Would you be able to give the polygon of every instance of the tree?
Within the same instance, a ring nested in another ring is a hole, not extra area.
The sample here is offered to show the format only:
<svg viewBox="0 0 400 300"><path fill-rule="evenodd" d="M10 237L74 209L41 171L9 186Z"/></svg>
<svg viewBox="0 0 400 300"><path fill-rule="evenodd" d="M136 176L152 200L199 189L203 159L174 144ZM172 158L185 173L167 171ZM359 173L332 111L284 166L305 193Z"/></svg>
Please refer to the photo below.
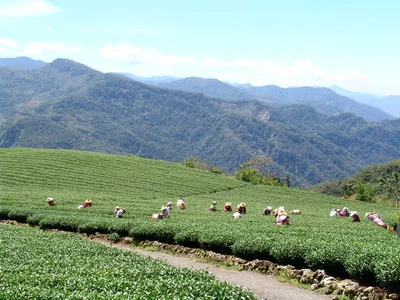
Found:
<svg viewBox="0 0 400 300"><path fill-rule="evenodd" d="M255 184L274 185L284 185L290 186L290 178L287 178L287 183L282 183L282 181L277 177L269 172L268 166L272 161L272 159L267 157L261 156L262 157L257 157L246 162L242 164L238 170L235 173L237 179Z"/></svg>
<svg viewBox="0 0 400 300"><path fill-rule="evenodd" d="M206 163L201 161L199 157L197 156L193 156L195 157L190 157L186 159L185 159L184 163L187 167L200 169L202 170L206 170L208 167Z"/></svg>
<svg viewBox="0 0 400 300"><path fill-rule="evenodd" d="M384 176L381 176L378 180L379 184L386 189L386 190L389 195L389 196L393 196L395 200L395 206L398 207L398 204L400 200L400 174L396 171L393 172Z"/></svg>
<svg viewBox="0 0 400 300"><path fill-rule="evenodd" d="M360 182L356 184L355 190L356 196L356 200L368 202L372 202L372 200L374 196L373 191L370 185L368 184L364 184Z"/></svg>
<svg viewBox="0 0 400 300"><path fill-rule="evenodd" d="M345 182L346 183L342 183L341 185L342 191L343 189L343 194L345 198L348 198L354 194L355 190L355 188L353 184Z"/></svg>
<svg viewBox="0 0 400 300"><path fill-rule="evenodd" d="M272 159L268 157L262 156L251 159L240 166L240 169L253 169L259 173L262 174L266 174L268 171L268 165L272 163Z"/></svg>

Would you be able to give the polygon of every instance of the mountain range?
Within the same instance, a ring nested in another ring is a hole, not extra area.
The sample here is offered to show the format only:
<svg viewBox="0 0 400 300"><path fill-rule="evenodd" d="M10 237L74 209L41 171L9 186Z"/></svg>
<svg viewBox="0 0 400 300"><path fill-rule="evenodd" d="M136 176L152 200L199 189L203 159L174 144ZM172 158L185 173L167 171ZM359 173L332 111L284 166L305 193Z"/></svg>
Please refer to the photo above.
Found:
<svg viewBox="0 0 400 300"><path fill-rule="evenodd" d="M355 92L346 90L337 86L332 86L330 89L339 94L355 100L361 103L363 103L371 106L378 107L384 111L389 113L394 116L398 118L400 117L400 96L396 95L383 96L359 92Z"/></svg>
<svg viewBox="0 0 400 300"><path fill-rule="evenodd" d="M157 77L143 78L135 76L131 74L123 74L129 78L145 83L171 89L204 94L205 96L234 101L241 101L258 100L273 106L281 106L295 104L303 104L311 106L321 113L329 115L338 115L342 113L352 113L369 121L378 121L397 118L391 113L395 112L397 117L400 117L400 107L394 111L392 106L400 103L400 96L389 96L387 102L371 101L368 103L365 101L356 101L351 97L352 93L346 94L342 88L339 93L329 88L319 87L304 87L282 88L277 86L271 85L256 87L249 84L241 85L234 85L215 79L192 77L182 79L178 79L171 77ZM370 95L371 99L375 96Z"/></svg>
<svg viewBox="0 0 400 300"><path fill-rule="evenodd" d="M378 122L372 122L348 112L330 115L321 113L310 105L300 104L274 105L253 97L246 99L225 99L223 92L215 90L213 97L201 92L188 92L139 82L121 74L103 73L71 60L58 59L40 67L32 68L0 67L0 147L23 147L82 150L120 154L134 154L142 157L172 161L182 161L190 157L199 156L202 160L227 172L233 172L244 162L258 156L266 156L272 158L271 171L281 177L289 175L294 185L305 186L328 180L343 178L373 164L386 162L400 157L400 120L388 118ZM236 95L247 96L248 86ZM202 82L221 85L217 80L206 80ZM321 89L329 95L329 89ZM182 79L172 79L171 83Z"/></svg>

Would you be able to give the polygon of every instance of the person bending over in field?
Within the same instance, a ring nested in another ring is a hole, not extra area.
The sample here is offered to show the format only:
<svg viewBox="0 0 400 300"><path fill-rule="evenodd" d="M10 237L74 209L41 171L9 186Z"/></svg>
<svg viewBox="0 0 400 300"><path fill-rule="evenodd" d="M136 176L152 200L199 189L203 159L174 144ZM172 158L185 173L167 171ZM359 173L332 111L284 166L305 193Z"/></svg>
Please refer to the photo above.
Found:
<svg viewBox="0 0 400 300"><path fill-rule="evenodd" d="M238 219L243 215L241 214L237 211L235 211L232 216L233 216L234 219Z"/></svg>
<svg viewBox="0 0 400 300"><path fill-rule="evenodd" d="M114 215L118 218L122 218L124 213L126 213L126 210L122 207L118 205L118 206L115 207L114 211Z"/></svg>
<svg viewBox="0 0 400 300"><path fill-rule="evenodd" d="M169 210L167 206L162 206L161 209L161 213L164 219L165 218L169 218L171 215Z"/></svg>
<svg viewBox="0 0 400 300"><path fill-rule="evenodd" d="M346 207L344 207L341 211L340 209L339 216L344 217L349 217L350 215L349 209Z"/></svg>
<svg viewBox="0 0 400 300"><path fill-rule="evenodd" d="M278 208L278 210L276 218L276 223L279 227L280 226L287 224L285 225L290 225L289 221L289 217L284 207L283 208L282 206Z"/></svg>
<svg viewBox="0 0 400 300"><path fill-rule="evenodd" d="M285 211L285 208L282 206L279 207L273 210L273 216L276 217L277 217L280 212Z"/></svg>
<svg viewBox="0 0 400 300"><path fill-rule="evenodd" d="M247 213L246 204L243 202L241 203L237 206L237 212L238 212L243 215L244 214L246 214Z"/></svg>
<svg viewBox="0 0 400 300"><path fill-rule="evenodd" d="M47 204L50 206L55 206L56 204L54 198L49 197L48 199L47 197Z"/></svg>
<svg viewBox="0 0 400 300"><path fill-rule="evenodd" d="M169 211L172 211L173 207L173 203L170 201L167 203L167 207Z"/></svg>
<svg viewBox="0 0 400 300"><path fill-rule="evenodd" d="M339 216L339 211L341 210L337 209L332 209L329 215L331 216L329 217L335 217Z"/></svg>
<svg viewBox="0 0 400 300"><path fill-rule="evenodd" d="M216 204L217 206L217 202L215 201L213 201L209 209L209 210L213 212L217 211Z"/></svg>
<svg viewBox="0 0 400 300"><path fill-rule="evenodd" d="M352 222L359 222L361 221L357 211L353 211L350 213L350 217L353 219Z"/></svg>
<svg viewBox="0 0 400 300"><path fill-rule="evenodd" d="M81 209L82 208L84 208L91 207L92 205L92 200L85 200L85 202L77 207Z"/></svg>
<svg viewBox="0 0 400 300"><path fill-rule="evenodd" d="M267 206L262 212L262 215L270 215L273 209L271 206Z"/></svg>
<svg viewBox="0 0 400 300"><path fill-rule="evenodd" d="M381 219L379 214L375 212L371 212L373 213L366 213L365 217L369 220L372 221L377 225L381 227L387 228L387 224Z"/></svg>
<svg viewBox="0 0 400 300"><path fill-rule="evenodd" d="M179 198L177 201L177 205L180 210L185 210L186 208L184 201L184 200L183 198Z"/></svg>
<svg viewBox="0 0 400 300"><path fill-rule="evenodd" d="M161 213L155 214L152 215L151 220L155 220L169 218L171 216L168 207L164 206L162 206L161 209Z"/></svg>
<svg viewBox="0 0 400 300"><path fill-rule="evenodd" d="M224 206L224 211L227 212L232 212L232 203L230 202L226 202Z"/></svg>

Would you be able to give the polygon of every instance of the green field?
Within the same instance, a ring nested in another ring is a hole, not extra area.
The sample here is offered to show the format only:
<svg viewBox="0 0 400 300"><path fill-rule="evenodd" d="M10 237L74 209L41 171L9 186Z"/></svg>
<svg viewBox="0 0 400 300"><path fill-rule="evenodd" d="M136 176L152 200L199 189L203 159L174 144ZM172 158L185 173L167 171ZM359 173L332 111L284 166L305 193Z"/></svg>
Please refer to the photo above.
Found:
<svg viewBox="0 0 400 300"><path fill-rule="evenodd" d="M88 233L116 233L133 237L137 240L155 240L202 248L235 255L248 259L269 259L279 263L315 269L325 269L327 273L335 276L348 277L395 290L400 286L400 241L396 234L379 227L363 218L361 223L353 223L350 218L332 218L328 216L332 208L348 207L352 210L357 210L362 218L366 212L378 211L385 221L389 221L395 208L351 200L345 200L298 189L267 186L255 186L224 175L219 175L163 161L142 159L135 156L120 156L78 151L23 149L0 149L0 219L12 219L46 228L53 228ZM303 214L290 217L291 226L277 227L273 216L261 216L261 210L269 205L276 207L283 205L288 210L301 209ZM184 197L187 210L179 211L175 205L170 219L150 221L151 214L159 212L161 206L170 201L175 203L178 197ZM246 202L248 211L241 219L234 220L231 214L222 211L222 205L228 201L235 205ZM128 210L122 219L115 218L112 213L116 205L123 205ZM93 200L93 207L85 209L76 209L86 199ZM212 213L208 209L213 200L218 202L219 211ZM56 207L47 207L46 197L55 197Z"/></svg>
<svg viewBox="0 0 400 300"><path fill-rule="evenodd" d="M0 270L3 275L0 290L0 299L175 299L256 299L252 294L240 288L220 282L214 277L203 271L196 271L185 268L176 268L160 260L152 259L126 251L87 241L71 234L50 232L29 228L0 225Z"/></svg>

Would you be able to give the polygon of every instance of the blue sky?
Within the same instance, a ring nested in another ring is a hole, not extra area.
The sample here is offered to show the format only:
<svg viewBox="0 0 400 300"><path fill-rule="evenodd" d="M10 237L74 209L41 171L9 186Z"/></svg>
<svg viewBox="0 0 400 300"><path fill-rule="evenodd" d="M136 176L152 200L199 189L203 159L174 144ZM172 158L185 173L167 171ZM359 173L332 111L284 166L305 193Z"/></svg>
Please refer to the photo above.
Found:
<svg viewBox="0 0 400 300"><path fill-rule="evenodd" d="M68 58L104 72L125 72L144 77L167 75L183 78L193 76L218 79L233 83L250 83L257 86L274 84L282 87L297 86L327 86L338 85L345 89L383 95L400 95L400 1L396 0L278 0L249 0L245 1L209 0L58 0L0 0L0 57L10 57L25 56L50 62L57 58Z"/></svg>

